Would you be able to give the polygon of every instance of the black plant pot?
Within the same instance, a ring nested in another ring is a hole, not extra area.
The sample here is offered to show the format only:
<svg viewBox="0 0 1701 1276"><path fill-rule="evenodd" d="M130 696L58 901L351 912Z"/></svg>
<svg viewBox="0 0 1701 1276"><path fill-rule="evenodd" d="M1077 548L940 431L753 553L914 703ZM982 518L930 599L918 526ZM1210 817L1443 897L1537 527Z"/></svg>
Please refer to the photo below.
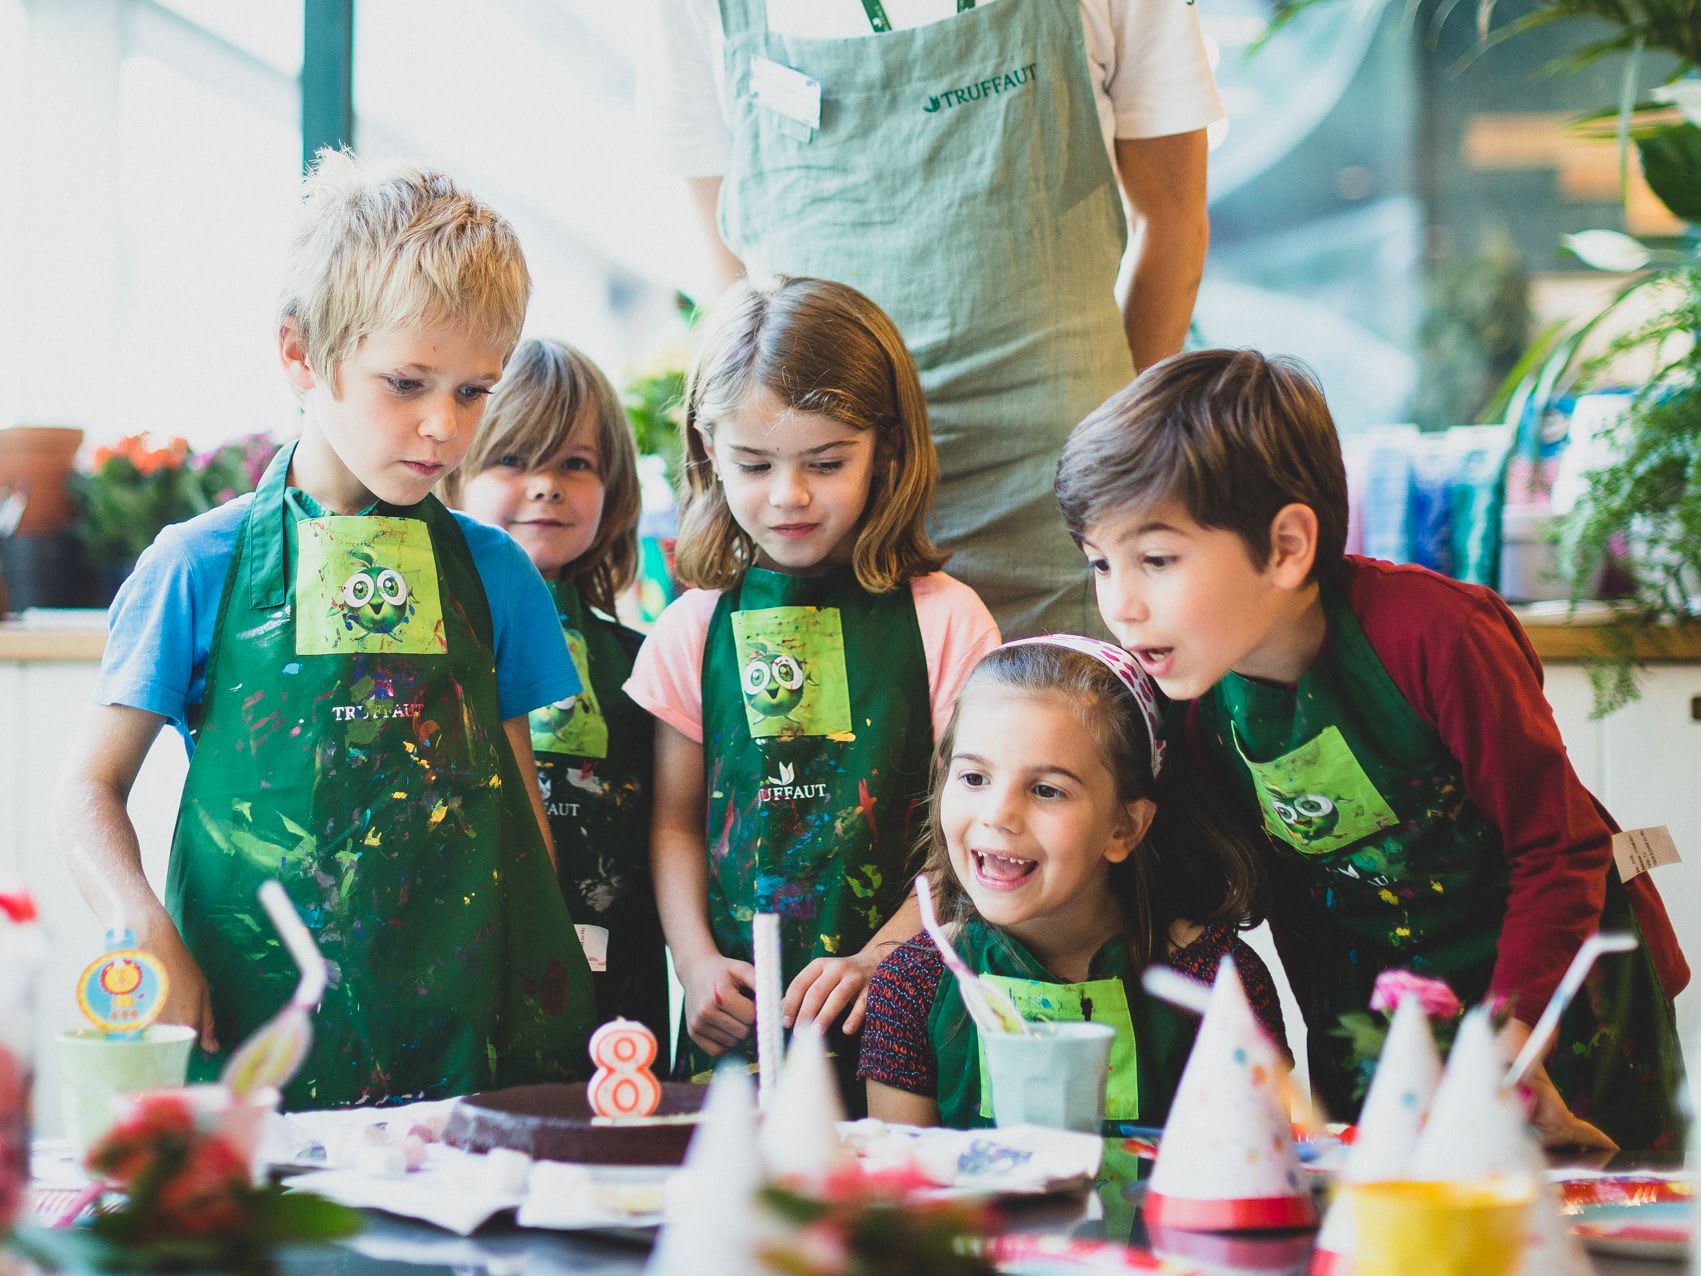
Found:
<svg viewBox="0 0 1701 1276"><path fill-rule="evenodd" d="M89 605L90 576L83 559L81 543L73 532L0 537L0 577L6 581L10 611L19 612L30 607L76 607Z"/></svg>

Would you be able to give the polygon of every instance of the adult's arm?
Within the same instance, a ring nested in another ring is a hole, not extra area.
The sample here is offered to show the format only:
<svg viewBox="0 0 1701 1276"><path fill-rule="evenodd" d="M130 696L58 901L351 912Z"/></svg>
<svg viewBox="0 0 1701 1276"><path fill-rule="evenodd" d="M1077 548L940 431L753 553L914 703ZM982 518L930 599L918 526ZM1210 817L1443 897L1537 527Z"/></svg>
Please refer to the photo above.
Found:
<svg viewBox="0 0 1701 1276"><path fill-rule="evenodd" d="M723 179L718 175L686 178L686 182L697 217L710 250L715 289L717 293L741 278L744 273L744 265L725 243L720 234L718 219L718 202Z"/></svg>
<svg viewBox="0 0 1701 1276"><path fill-rule="evenodd" d="M1207 144L1204 128L1186 132L1149 138L1119 138L1114 142L1118 176L1130 210L1134 265L1123 307L1124 325L1136 371L1180 351L1188 330L1208 248L1209 224L1206 202Z"/></svg>

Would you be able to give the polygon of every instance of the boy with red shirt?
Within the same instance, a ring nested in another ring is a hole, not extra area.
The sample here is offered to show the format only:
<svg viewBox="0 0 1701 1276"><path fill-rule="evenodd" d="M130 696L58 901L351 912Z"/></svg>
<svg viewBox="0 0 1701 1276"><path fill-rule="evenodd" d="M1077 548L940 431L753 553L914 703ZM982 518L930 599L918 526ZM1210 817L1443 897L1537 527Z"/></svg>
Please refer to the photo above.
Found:
<svg viewBox="0 0 1701 1276"><path fill-rule="evenodd" d="M1631 930L1643 941L1636 953L1603 959L1561 1023L1558 1045L1532 1080L1535 1123L1546 1145L1673 1147L1678 1126L1673 1099L1683 1074L1671 1001L1689 976L1659 896L1646 874L1621 884L1612 860L1613 821L1575 775L1542 690L1542 669L1517 621L1494 593L1425 571L1343 554L1348 496L1338 440L1319 385L1300 364L1247 351L1205 350L1159 363L1079 424L1064 449L1056 488L1070 531L1090 559L1104 621L1171 699L1188 701L1182 729L1267 833L1277 946L1306 1013L1312 1085L1334 1113L1355 1109L1346 1042L1329 1034L1342 1013L1365 1009L1377 973L1398 966L1445 978L1465 1001L1498 995L1509 1003L1508 1047L1521 1045L1582 941L1597 930Z"/></svg>

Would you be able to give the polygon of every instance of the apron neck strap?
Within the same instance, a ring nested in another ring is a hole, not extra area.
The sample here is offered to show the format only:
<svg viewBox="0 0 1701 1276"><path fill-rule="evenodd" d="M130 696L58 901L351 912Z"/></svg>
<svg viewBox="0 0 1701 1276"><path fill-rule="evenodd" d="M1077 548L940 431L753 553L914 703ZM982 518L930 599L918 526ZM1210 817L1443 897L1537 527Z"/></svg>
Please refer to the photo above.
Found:
<svg viewBox="0 0 1701 1276"><path fill-rule="evenodd" d="M286 569L287 545L286 521L290 518L284 498L289 470L297 443L292 441L280 449L269 464L257 487L246 523L247 545L245 555L249 580L249 602L252 610L275 611L284 605L288 596Z"/></svg>
<svg viewBox="0 0 1701 1276"><path fill-rule="evenodd" d="M746 33L754 33L765 36L768 30L766 8L767 0L718 0L723 38L730 41Z"/></svg>

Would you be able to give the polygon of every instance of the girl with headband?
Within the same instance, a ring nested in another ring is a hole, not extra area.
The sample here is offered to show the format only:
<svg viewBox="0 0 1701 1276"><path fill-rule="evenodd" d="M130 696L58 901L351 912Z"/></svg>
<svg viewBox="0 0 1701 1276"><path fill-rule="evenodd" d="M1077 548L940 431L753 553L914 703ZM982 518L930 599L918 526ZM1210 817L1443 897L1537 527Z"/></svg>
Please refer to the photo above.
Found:
<svg viewBox="0 0 1701 1276"><path fill-rule="evenodd" d="M1115 1028L1106 1105L1107 1134L1124 1122L1162 1125L1192 1043L1198 1021L1145 994L1139 975L1152 962L1167 962L1194 978L1211 981L1222 958L1231 955L1260 1021L1278 1044L1286 1043L1279 1004L1267 968L1236 933L1259 919L1262 902L1255 850L1215 810L1175 751L1161 743L1159 701L1152 684L1125 651L1073 634L1007 642L987 655L969 676L935 753L924 865L943 920L968 965L999 983L1028 1020L1096 1020ZM993 1123L975 1027L932 942L922 934L886 956L869 984L859 1074L867 1084L869 1115L906 1124L966 1127Z"/></svg>

